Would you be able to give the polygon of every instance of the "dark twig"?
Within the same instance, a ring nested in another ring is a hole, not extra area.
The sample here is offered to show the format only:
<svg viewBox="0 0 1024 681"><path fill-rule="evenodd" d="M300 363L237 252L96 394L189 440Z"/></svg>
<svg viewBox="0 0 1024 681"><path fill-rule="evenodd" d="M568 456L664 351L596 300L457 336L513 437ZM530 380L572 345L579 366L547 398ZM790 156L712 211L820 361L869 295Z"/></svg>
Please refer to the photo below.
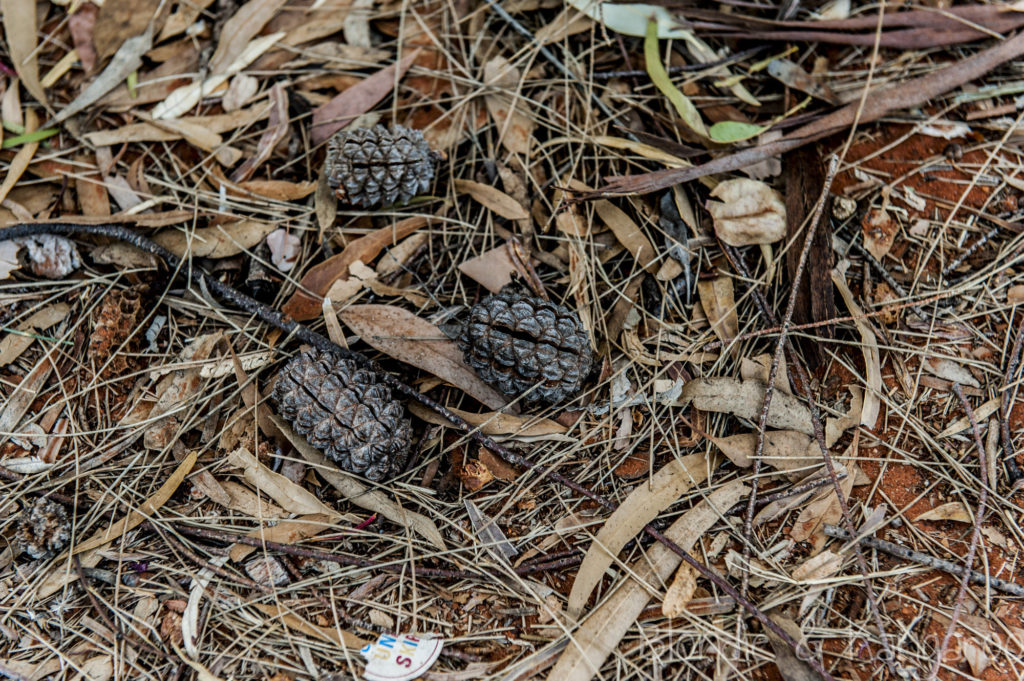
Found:
<svg viewBox="0 0 1024 681"><path fill-rule="evenodd" d="M183 268L191 280L219 296L233 306L247 312L304 342L317 348L352 360L376 373L391 387L442 416L469 436L510 464L526 469L538 468L536 463L496 442L436 401L402 382L365 356L342 347L291 318L244 294L193 266ZM37 223L14 225L0 230L0 238L11 239L43 234L98 235L123 241L166 261L172 269L181 270L184 262L165 248L125 227L117 225L90 225L71 223ZM794 650L798 650L798 642L722 577L648 523L643 529L645 533L661 543L723 591ZM553 470L545 467L540 469L544 476L597 503L613 512L618 506L601 495ZM817 660L810 659L806 662L827 680L834 679ZM823 433L821 443L824 448Z"/></svg>
<svg viewBox="0 0 1024 681"><path fill-rule="evenodd" d="M980 428L972 408L958 383L954 383L952 389L961 403L970 422L973 436L978 453L981 487L979 494L978 506L975 516L973 529L967 555L964 562L963 573L953 611L946 631L929 676L930 680L937 677L950 640L956 628L956 622L962 609L967 587L970 580L971 569L980 537L981 524L984 516L988 493L987 454L981 437Z"/></svg>
<svg viewBox="0 0 1024 681"><path fill-rule="evenodd" d="M929 567L962 576L966 571L971 583L991 586L994 589L1016 596L1024 596L1024 586L988 575L974 570L968 570L962 565L913 550L895 543L868 536L860 538L859 543L863 545L903 559ZM825 524L823 528L826 535L837 539L850 540L852 536L847 530L833 525Z"/></svg>

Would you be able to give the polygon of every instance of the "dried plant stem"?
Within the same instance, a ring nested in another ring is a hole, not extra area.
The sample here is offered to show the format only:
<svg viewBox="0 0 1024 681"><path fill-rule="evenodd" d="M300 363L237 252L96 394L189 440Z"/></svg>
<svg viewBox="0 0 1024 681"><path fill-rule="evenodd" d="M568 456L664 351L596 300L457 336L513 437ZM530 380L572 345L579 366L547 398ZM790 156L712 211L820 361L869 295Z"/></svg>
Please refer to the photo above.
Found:
<svg viewBox="0 0 1024 681"><path fill-rule="evenodd" d="M978 453L981 485L979 493L978 507L974 519L974 525L954 608L946 631L929 676L929 680L936 679L951 638L956 628L956 623L963 606L963 602L972 571L971 569L980 537L981 524L984 516L987 500L988 483L986 450L981 437L980 428L972 408L965 396L959 383L953 383L952 390L960 401L971 424L972 433Z"/></svg>
<svg viewBox="0 0 1024 681"><path fill-rule="evenodd" d="M537 464L497 443L439 403L416 390L380 368L376 363L363 355L340 346L296 321L192 266L184 267L189 278L197 284L204 286L236 308L246 311L281 330L319 349L341 355L379 373L384 381L400 392L442 416L509 463L527 469L538 468ZM0 230L0 237L9 239L46 234L80 235L87 234L103 236L123 241L166 261L172 269L181 270L184 264L183 260L161 246L123 226L113 225L91 225L71 223L36 223L15 225ZM722 590L794 650L798 650L798 642L724 579L648 523L643 529L645 533L661 543ZM541 468L545 476L612 511L616 509L617 505L586 487L548 468ZM826 680L834 679L817 660L809 659L808 663Z"/></svg>

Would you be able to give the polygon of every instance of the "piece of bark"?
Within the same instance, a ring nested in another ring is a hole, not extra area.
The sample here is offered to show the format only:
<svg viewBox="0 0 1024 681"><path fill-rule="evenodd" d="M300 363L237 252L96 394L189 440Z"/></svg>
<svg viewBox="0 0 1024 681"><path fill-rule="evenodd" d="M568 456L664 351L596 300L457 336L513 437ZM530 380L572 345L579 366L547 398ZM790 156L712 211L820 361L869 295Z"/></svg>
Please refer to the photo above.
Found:
<svg viewBox="0 0 1024 681"><path fill-rule="evenodd" d="M805 324L837 317L830 271L834 266L831 244L832 232L828 217L830 208L826 202L825 210L812 242L803 276L798 289L793 324ZM817 144L791 150L783 156L787 231L787 243L802 228L807 229L805 223L813 213L824 184L824 169ZM791 285L795 280L804 239L802 235L786 253L785 267L786 275ZM804 338L800 343L813 368L823 360L822 345ZM833 338L833 326L821 326L810 331L827 339Z"/></svg>

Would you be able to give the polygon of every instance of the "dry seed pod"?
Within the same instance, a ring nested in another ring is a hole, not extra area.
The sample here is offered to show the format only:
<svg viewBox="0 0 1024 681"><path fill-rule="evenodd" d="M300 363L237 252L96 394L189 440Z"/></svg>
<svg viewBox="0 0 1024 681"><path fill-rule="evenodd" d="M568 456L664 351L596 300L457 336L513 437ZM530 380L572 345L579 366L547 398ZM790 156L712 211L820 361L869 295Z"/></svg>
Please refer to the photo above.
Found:
<svg viewBox="0 0 1024 681"><path fill-rule="evenodd" d="M407 461L411 442L411 424L404 414L404 406L392 397L391 391L374 372L359 367L355 362L312 348L290 360L279 375L272 396L283 418L289 422L294 430L346 471L379 481L393 477L402 471Z"/></svg>
<svg viewBox="0 0 1024 681"><path fill-rule="evenodd" d="M557 403L573 397L580 389L592 366L593 356L588 336L577 314L565 307L528 294L516 283L502 287L500 292L484 299L472 308L458 340L466 361L486 381L507 395L525 394L529 401Z"/></svg>
<svg viewBox="0 0 1024 681"><path fill-rule="evenodd" d="M14 545L33 558L50 558L61 552L67 545L71 537L70 526L65 508L61 505L44 497L38 497L34 503L23 510L18 518L14 537Z"/></svg>
<svg viewBox="0 0 1024 681"><path fill-rule="evenodd" d="M389 129L377 124L375 127L341 131L328 142L325 170L327 181L341 202L354 206L368 208L406 202L429 189L434 176L437 155L432 151L421 132L396 125Z"/></svg>

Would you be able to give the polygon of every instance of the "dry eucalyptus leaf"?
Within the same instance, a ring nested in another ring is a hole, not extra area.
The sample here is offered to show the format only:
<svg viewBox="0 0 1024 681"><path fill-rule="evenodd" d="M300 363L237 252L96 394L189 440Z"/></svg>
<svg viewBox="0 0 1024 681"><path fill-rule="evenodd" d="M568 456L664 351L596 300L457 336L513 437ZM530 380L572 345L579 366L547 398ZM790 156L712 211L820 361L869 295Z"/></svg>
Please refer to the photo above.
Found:
<svg viewBox="0 0 1024 681"><path fill-rule="evenodd" d="M708 201L706 207L713 219L716 235L731 246L743 246L755 244L769 244L784 239L786 232L786 218L785 205L779 193L762 181L743 178L721 181L710 194L721 201Z"/></svg>
<svg viewBox="0 0 1024 681"><path fill-rule="evenodd" d="M468 194L473 199L499 216L511 220L529 220L530 216L526 211L516 200L492 186L465 179L454 179L455 192Z"/></svg>
<svg viewBox="0 0 1024 681"><path fill-rule="evenodd" d="M517 439L575 441L564 435L568 428L549 419L532 416L519 416L501 412L473 413L449 407L448 410L467 421L471 426L478 427L483 434L490 436L511 436ZM410 403L409 408L410 412L422 420L436 425L451 426L450 422L442 416L418 403Z"/></svg>
<svg viewBox="0 0 1024 681"><path fill-rule="evenodd" d="M527 106L526 100L508 93L514 93L518 90L521 79L520 71L501 56L492 59L483 66L483 81L489 92L485 97L486 107L498 130L501 144L510 152L525 155L529 153L535 124L531 117L521 110Z"/></svg>
<svg viewBox="0 0 1024 681"><path fill-rule="evenodd" d="M513 276L517 271L506 246L498 246L458 265L460 271L494 293L499 292L503 286L511 282Z"/></svg>
<svg viewBox="0 0 1024 681"><path fill-rule="evenodd" d="M728 344L739 334L739 325L734 296L732 277L722 276L711 280L698 280L697 285L700 302L713 331L723 343Z"/></svg>
<svg viewBox="0 0 1024 681"><path fill-rule="evenodd" d="M924 370L938 377L952 382L971 387L979 388L982 386L965 365L950 358L940 357L928 357L924 362L923 366Z"/></svg>
<svg viewBox="0 0 1024 681"><path fill-rule="evenodd" d="M814 438L798 431L788 430L766 431L762 456L762 463L782 471L794 471L798 477L803 477L807 468L822 464L822 458L820 449ZM743 433L722 438L708 437L736 466L747 467L753 465L753 458L756 451L757 433Z"/></svg>
<svg viewBox="0 0 1024 681"><path fill-rule="evenodd" d="M261 463L248 450L240 447L228 455L228 461L234 466L241 469L243 476L248 483L270 498L287 511L298 514L320 514L334 517L341 516L337 511L327 506L309 491L280 474L274 472Z"/></svg>
<svg viewBox="0 0 1024 681"><path fill-rule="evenodd" d="M256 246L275 229L275 224L245 219L224 224L187 231L174 229L161 232L154 236L153 240L179 257L190 255L194 257L221 258L232 256Z"/></svg>
<svg viewBox="0 0 1024 681"><path fill-rule="evenodd" d="M340 317L364 342L398 360L429 372L459 388L492 409L502 409L509 400L482 381L472 369L464 363L462 353L453 341L447 338L438 327L406 310L397 307L384 305L354 305L341 312Z"/></svg>
<svg viewBox="0 0 1024 681"><path fill-rule="evenodd" d="M881 407L879 395L883 394L880 352L875 333L871 328L847 283L845 275L850 266L850 261L844 259L833 270L831 276L833 282L839 290L854 320L862 339L861 347L865 362L868 383L861 414L861 423L869 428L875 427Z"/></svg>
<svg viewBox="0 0 1024 681"><path fill-rule="evenodd" d="M918 521L949 521L965 523L973 523L973 517L963 503L958 501L943 504L920 514L913 520Z"/></svg>
<svg viewBox="0 0 1024 681"><path fill-rule="evenodd" d="M702 452L672 460L656 473L649 484L638 485L608 519L589 548L575 578L568 602L568 611L571 617L579 617L591 594L624 545L640 532L642 528L693 486L705 480L717 465L717 460L707 458Z"/></svg>
<svg viewBox="0 0 1024 681"><path fill-rule="evenodd" d="M805 660L801 659L793 649L775 633L766 629L765 632L775 653L775 663L779 672L785 681L822 681L821 675L812 668ZM782 629L798 642L804 640L804 636L798 624L792 620L777 613L773 613L768 616Z"/></svg>
<svg viewBox="0 0 1024 681"><path fill-rule="evenodd" d="M683 387L680 397L674 406L685 407L692 402L699 410L730 413L755 422L759 420L763 405L766 388L765 384L756 380L744 381L729 377L696 378ZM778 392L773 395L766 424L773 428L798 431L807 435L813 435L813 428L809 409L793 396Z"/></svg>
<svg viewBox="0 0 1024 681"><path fill-rule="evenodd" d="M56 303L34 313L27 319L18 324L15 329L16 333L7 333L0 342L0 367L6 366L17 359L35 340L32 334L44 331L66 318L71 307L64 303Z"/></svg>
<svg viewBox="0 0 1024 681"><path fill-rule="evenodd" d="M648 549L645 556L630 565L630 574L637 577L625 577L618 582L612 592L573 634L576 644L567 646L553 669L546 677L547 681L589 681L630 629L651 598L647 585L666 580L681 562L680 557L662 545L656 543ZM689 550L725 513L749 493L749 488L735 479L714 491L675 521L663 534L685 550Z"/></svg>
<svg viewBox="0 0 1024 681"><path fill-rule="evenodd" d="M697 587L696 576L696 570L688 564L681 564L678 569L671 585L665 595L662 606L662 614L667 617L678 617L685 611L687 605L693 597Z"/></svg>
<svg viewBox="0 0 1024 681"><path fill-rule="evenodd" d="M799 582L805 582L824 579L835 574L842 568L842 555L826 550L809 559L793 570L791 575L793 579Z"/></svg>

